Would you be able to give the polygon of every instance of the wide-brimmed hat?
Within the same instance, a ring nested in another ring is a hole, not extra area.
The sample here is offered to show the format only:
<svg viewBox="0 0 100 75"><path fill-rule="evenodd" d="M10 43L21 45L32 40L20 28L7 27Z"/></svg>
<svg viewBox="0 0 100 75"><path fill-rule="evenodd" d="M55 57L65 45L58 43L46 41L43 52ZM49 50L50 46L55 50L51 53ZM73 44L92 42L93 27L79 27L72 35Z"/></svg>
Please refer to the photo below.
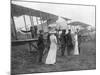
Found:
<svg viewBox="0 0 100 75"><path fill-rule="evenodd" d="M56 27L58 25L55 23L53 23L47 26L49 27L53 28L51 27Z"/></svg>

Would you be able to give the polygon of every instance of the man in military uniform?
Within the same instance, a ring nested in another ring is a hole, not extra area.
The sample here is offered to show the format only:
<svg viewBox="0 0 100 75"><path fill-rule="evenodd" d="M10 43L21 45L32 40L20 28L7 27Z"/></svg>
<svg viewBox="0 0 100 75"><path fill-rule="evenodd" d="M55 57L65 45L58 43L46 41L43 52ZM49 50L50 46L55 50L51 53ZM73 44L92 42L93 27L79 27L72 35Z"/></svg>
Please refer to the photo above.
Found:
<svg viewBox="0 0 100 75"><path fill-rule="evenodd" d="M39 56L39 63L42 63L42 59L45 46L44 44L43 31L42 30L38 31L40 32L38 39L37 46L38 46Z"/></svg>

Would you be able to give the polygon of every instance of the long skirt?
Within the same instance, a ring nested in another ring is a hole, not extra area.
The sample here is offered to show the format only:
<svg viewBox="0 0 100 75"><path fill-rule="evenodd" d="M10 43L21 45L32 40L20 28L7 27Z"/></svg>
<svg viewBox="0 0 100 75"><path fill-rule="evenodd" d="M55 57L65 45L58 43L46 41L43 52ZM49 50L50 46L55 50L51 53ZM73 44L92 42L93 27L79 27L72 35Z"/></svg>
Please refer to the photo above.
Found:
<svg viewBox="0 0 100 75"><path fill-rule="evenodd" d="M53 43L53 44L50 45L50 47L46 60L45 64L55 64L56 62L56 57L57 49L57 45Z"/></svg>
<svg viewBox="0 0 100 75"><path fill-rule="evenodd" d="M74 55L79 55L78 43L78 41L75 41L74 53Z"/></svg>

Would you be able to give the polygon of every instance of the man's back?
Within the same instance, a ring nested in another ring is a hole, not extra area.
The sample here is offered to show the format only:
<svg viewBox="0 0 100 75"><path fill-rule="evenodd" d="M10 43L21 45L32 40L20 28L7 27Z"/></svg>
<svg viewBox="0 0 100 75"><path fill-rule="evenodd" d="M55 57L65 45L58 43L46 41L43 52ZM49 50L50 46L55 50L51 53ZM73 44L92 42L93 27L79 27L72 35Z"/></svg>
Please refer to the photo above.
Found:
<svg viewBox="0 0 100 75"><path fill-rule="evenodd" d="M64 33L62 33L60 37L61 42L62 44L66 44L66 34Z"/></svg>
<svg viewBox="0 0 100 75"><path fill-rule="evenodd" d="M44 41L43 36L44 35L40 34L38 40L38 44L37 42L38 47L40 47L44 46L44 42L43 39Z"/></svg>
<svg viewBox="0 0 100 75"><path fill-rule="evenodd" d="M70 33L69 33L66 35L67 45L71 45L72 43L72 37Z"/></svg>

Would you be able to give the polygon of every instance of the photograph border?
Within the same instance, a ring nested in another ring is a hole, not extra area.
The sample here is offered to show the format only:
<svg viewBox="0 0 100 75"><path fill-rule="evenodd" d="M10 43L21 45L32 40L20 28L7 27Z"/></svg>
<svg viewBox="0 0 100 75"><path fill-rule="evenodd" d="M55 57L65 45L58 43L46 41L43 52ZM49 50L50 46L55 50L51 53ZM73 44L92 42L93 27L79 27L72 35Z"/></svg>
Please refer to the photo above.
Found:
<svg viewBox="0 0 100 75"><path fill-rule="evenodd" d="M48 2L44 1L46 2L42 1L32 1L18 0L10 0L10 17L11 15L11 5L12 1L14 1L18 2L16 1L21 2L27 2L40 3L53 4L67 5L73 5L84 6L88 6L96 8L95 9L95 30L96 28L96 17L97 13L96 15L97 11L96 13L97 10L96 7L97 9L97 6L93 4L91 5L90 3L89 5L85 4L78 4L74 3L76 4L72 3L63 3L59 2L61 3L55 2ZM44 73L48 73L61 72L66 72L75 71L79 71L92 70L96 70L96 67L95 69L91 69L77 70L70 70L66 71L66 70L61 71L57 71L43 72L35 72L33 73L33 72L29 74L36 74ZM11 53L11 33L10 35L10 55ZM11 17L10 19L10 34L11 32ZM10 67L10 74L11 72L11 65ZM10 66L11 64L11 58L10 59ZM30 73L26 73L24 74L28 74ZM96 38L96 33L95 36ZM11 57L11 55L9 56ZM96 32L97 32L97 31L96 30ZM96 40L95 41L96 43ZM95 43L95 45L96 45L96 44ZM95 49L95 51L96 51L96 50ZM20 73L20 75L21 75L21 74Z"/></svg>

